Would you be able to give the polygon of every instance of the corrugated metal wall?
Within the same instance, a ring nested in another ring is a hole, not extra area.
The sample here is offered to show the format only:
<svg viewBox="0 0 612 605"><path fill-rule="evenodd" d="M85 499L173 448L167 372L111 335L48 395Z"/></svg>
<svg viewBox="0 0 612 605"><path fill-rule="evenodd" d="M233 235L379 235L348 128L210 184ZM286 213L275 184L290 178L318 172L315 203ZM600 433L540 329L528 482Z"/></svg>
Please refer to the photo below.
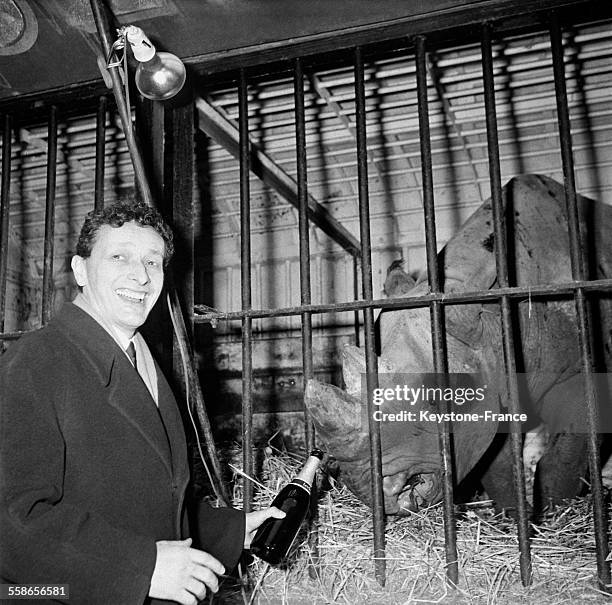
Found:
<svg viewBox="0 0 612 605"><path fill-rule="evenodd" d="M366 90L374 296L382 298L386 269L393 259L405 258L407 270L417 272L425 270L425 247L415 69L411 55L366 64ZM480 47L476 45L443 49L428 57L429 95L438 243L441 247L456 229L490 194ZM551 52L547 34L516 37L495 45L495 77L500 144L502 183L520 173L538 172L562 181ZM315 73L306 84L306 134L309 192L354 234L359 235L355 140L355 105L351 68ZM583 194L612 204L612 177L609 169L612 158L612 32L609 23L583 27L566 39L568 85L578 189ZM253 177L251 181L252 219L253 308L291 307L300 303L297 210ZM213 202L213 242L204 244L199 259L205 270L198 300L225 311L240 310L239 216L238 163L222 147L212 144L207 148L210 168L209 194ZM249 121L252 138L290 174L296 175L292 82L289 78L250 86ZM354 284L352 259L317 229L311 226L312 304L324 304L350 300ZM255 343L255 368L295 367L297 384L291 392L299 399L301 365L298 316L254 321L254 329L263 332ZM352 312L312 316L315 330L316 362L319 373L333 373L342 343L354 340ZM241 326L220 323L213 355L236 380L234 395L239 400L240 346L235 337ZM222 109L231 121L238 118L237 92L232 89L211 94L211 102ZM279 337L289 351L278 359ZM270 385L262 393L262 400L271 399ZM286 385L286 374L276 379Z"/></svg>
<svg viewBox="0 0 612 605"><path fill-rule="evenodd" d="M386 267L393 259L403 257L410 272L425 267L415 69L411 53L400 53L390 58L365 63L374 293L381 296ZM439 246L443 243L489 194L484 106L479 45L442 48L428 56L430 114ZM529 34L494 44L502 181L521 173L538 172L561 180L552 65L548 36ZM612 104L612 30L609 23L594 23L565 34L568 85L578 192L612 204ZM306 84L306 134L309 192L354 234L358 234L357 167L355 152L355 110L352 67L311 73ZM46 176L46 125L18 125L13 147L10 224L9 292L7 300L7 331L35 327L40 316L40 286ZM204 207L212 207L212 217L195 217L201 301L225 311L240 308L239 199L239 163L227 151L200 134L197 153L205 157L197 194L208 197ZM284 307L299 304L299 271L296 209L254 177L251 181L253 274L253 307ZM70 297L71 285L68 263L77 229L93 198L95 154L95 116L63 122L59 115L56 234L54 270L57 300ZM251 136L288 174L296 175L292 81L291 76L253 83L249 88L249 121ZM353 262L329 238L312 226L312 303L343 301L353 289ZM112 115L106 133L105 191L108 202L132 188L132 169L123 136ZM235 121L238 114L236 89L212 92L208 100ZM348 338L352 331L353 313L314 316L314 324L340 325ZM292 317L267 322L265 329L298 329L299 321ZM236 369L225 352L222 365ZM262 352L262 367L274 361Z"/></svg>

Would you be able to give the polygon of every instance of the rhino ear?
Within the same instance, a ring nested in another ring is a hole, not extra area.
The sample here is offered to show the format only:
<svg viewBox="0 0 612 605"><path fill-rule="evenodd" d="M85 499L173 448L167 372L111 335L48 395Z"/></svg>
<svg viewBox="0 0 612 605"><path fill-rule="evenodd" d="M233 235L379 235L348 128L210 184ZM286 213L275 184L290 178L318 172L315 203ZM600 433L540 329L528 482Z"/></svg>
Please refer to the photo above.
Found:
<svg viewBox="0 0 612 605"><path fill-rule="evenodd" d="M366 372L365 354L363 350L352 345L346 344L343 350L343 377L346 393L361 400L362 382L362 378ZM378 373L396 373L397 369L396 364L386 357L382 356L378 358Z"/></svg>
<svg viewBox="0 0 612 605"><path fill-rule="evenodd" d="M304 403L318 429L327 432L344 435L349 431L358 431L362 430L361 401L335 386L310 379L306 385Z"/></svg>
<svg viewBox="0 0 612 605"><path fill-rule="evenodd" d="M347 393L357 398L361 398L361 386L362 376L366 371L365 355L363 350L352 345L344 345L342 354L343 360L342 371L345 388Z"/></svg>

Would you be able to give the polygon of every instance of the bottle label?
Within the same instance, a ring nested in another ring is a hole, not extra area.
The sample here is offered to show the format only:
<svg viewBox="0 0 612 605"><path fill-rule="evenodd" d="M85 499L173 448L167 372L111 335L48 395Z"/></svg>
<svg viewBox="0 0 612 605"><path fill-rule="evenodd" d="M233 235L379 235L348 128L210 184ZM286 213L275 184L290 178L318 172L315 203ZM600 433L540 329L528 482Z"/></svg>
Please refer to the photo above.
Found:
<svg viewBox="0 0 612 605"><path fill-rule="evenodd" d="M295 479L290 482L290 485L294 485L299 487L303 489L309 493L307 494L310 494L311 488L310 484L307 483L307 482L300 479Z"/></svg>

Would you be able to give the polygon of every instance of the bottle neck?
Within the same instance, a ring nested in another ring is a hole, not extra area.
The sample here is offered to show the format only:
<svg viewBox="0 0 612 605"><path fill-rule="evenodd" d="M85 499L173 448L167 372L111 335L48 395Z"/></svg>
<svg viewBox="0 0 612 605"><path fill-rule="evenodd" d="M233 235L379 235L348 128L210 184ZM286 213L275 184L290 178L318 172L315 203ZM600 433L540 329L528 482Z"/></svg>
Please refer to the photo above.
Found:
<svg viewBox="0 0 612 605"><path fill-rule="evenodd" d="M316 472L321 462L319 458L315 456L309 456L306 462L297 476L291 482L302 486L309 490L314 480Z"/></svg>

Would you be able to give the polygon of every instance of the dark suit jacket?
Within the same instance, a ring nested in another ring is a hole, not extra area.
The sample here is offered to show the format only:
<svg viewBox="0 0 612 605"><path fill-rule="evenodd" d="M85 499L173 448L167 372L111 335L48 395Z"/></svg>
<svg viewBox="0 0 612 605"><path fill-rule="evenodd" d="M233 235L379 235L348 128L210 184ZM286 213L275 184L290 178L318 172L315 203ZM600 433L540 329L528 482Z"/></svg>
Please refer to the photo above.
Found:
<svg viewBox="0 0 612 605"><path fill-rule="evenodd" d="M0 359L0 495L1 505L0 546L2 583L69 583L69 604L105 605L138 604L145 603L156 558L156 541L188 538L184 498L189 477L185 439L181 419L172 393L158 367L159 410L121 348L97 322L74 304L66 304L48 326L13 343ZM197 539L202 548L222 561L228 570L234 567L241 553L244 536L244 513L233 509L216 509L202 503Z"/></svg>

